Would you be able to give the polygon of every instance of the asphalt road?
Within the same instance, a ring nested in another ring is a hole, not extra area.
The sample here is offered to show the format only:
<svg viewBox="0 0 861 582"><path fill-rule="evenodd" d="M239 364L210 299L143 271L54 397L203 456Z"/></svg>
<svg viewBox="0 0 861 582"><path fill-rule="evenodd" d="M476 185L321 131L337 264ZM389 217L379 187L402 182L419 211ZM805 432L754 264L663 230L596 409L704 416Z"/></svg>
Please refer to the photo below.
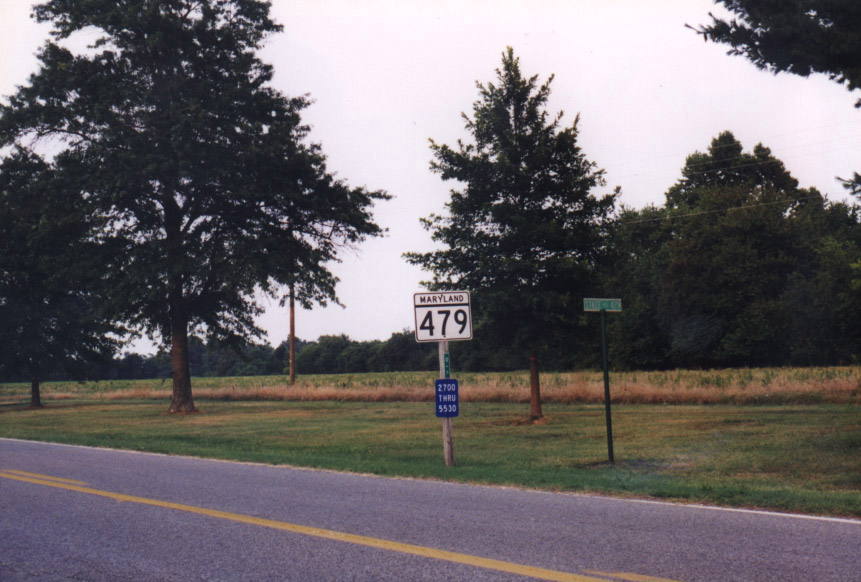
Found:
<svg viewBox="0 0 861 582"><path fill-rule="evenodd" d="M567 580L573 582L746 581L861 582L861 521L804 517L436 482L384 478L0 439L0 578L3 582L84 580L329 581L468 581Z"/></svg>

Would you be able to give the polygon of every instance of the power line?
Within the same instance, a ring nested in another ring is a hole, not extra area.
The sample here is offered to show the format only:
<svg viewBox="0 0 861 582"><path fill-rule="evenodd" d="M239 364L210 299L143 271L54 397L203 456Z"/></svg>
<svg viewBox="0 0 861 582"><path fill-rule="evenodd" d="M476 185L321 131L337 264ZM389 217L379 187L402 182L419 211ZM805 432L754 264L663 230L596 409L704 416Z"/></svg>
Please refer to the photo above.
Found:
<svg viewBox="0 0 861 582"><path fill-rule="evenodd" d="M742 206L737 206L714 210L687 213L687 214L668 215L653 219L647 219L632 221L622 221L624 225L639 224L684 218L713 214L732 211L781 204L791 204L813 199L821 199L820 195L812 195L810 196L789 200L769 202L765 202L754 204L749 204Z"/></svg>

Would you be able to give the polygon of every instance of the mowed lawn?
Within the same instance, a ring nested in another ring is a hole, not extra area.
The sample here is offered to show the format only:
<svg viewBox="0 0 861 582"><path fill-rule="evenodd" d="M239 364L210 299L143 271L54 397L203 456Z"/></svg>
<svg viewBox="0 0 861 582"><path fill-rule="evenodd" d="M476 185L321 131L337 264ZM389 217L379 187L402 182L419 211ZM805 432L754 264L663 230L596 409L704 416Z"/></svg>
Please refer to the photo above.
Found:
<svg viewBox="0 0 861 582"><path fill-rule="evenodd" d="M857 404L709 405L615 405L613 411L615 465L608 464L604 407L596 404L545 404L546 418L534 424L527 419L528 406L513 403L467 402L454 422L455 468L443 464L441 426L430 402L247 401L196 400L201 413L184 416L167 415L167 402L150 400L67 400L52 402L43 410L28 410L23 402L0 404L0 436L214 458L372 473L381 475L441 479L576 492L587 492L843 516L861 516L861 406Z"/></svg>

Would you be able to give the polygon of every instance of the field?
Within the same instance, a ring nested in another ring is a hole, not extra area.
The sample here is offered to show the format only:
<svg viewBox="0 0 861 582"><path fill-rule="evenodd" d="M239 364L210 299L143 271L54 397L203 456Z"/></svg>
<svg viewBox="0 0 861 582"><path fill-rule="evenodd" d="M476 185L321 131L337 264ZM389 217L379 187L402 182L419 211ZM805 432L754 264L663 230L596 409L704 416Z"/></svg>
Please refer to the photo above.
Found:
<svg viewBox="0 0 861 582"><path fill-rule="evenodd" d="M533 424L527 417L527 374L459 374L464 404L454 424L456 467L443 466L440 424L431 407L433 374L315 376L303 378L295 387L286 387L283 378L194 379L195 398L201 415L168 416L169 384L158 381L139 382L59 383L45 385L42 410L28 410L28 385L0 385L0 437L20 438L420 478L432 478L576 492L598 493L845 516L861 516L861 369L839 368L612 374L615 465L608 465L600 373L544 374L545 418Z"/></svg>
<svg viewBox="0 0 861 582"><path fill-rule="evenodd" d="M611 374L611 401L618 404L861 404L861 367L732 369L696 371L677 370L665 372L628 372ZM292 388L286 376L231 377L225 378L193 378L194 397L215 400L242 400L376 402L387 401L415 402L433 400L434 372L409 372L403 373L319 375L299 377ZM42 385L43 401L70 399L151 399L162 400L170 398L170 380L128 380L93 382L50 382ZM458 373L462 402L524 403L528 401L529 383L528 372L506 373ZM549 403L603 403L603 375L599 372L584 371L563 373L546 373L541 376L542 401ZM29 384L0 384L0 405L22 401L29 393Z"/></svg>

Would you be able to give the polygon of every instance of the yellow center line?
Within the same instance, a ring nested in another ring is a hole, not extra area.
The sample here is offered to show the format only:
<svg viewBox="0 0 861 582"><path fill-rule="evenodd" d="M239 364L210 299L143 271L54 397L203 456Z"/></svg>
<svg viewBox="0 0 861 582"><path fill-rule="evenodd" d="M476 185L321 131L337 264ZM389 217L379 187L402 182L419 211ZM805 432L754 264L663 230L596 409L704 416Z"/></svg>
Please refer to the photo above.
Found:
<svg viewBox="0 0 861 582"><path fill-rule="evenodd" d="M584 570L588 574L597 575L610 578L614 578L630 582L677 582L677 581L664 578L655 577L631 573L617 572L605 572L590 570Z"/></svg>
<svg viewBox="0 0 861 582"><path fill-rule="evenodd" d="M531 577L536 579L560 582L609 582L604 578L597 578L454 552L416 545L267 519L146 498L127 495L85 487L55 478L31 477L20 471L0 471L0 477L93 495L111 499L120 502L128 502L169 509L221 519L260 526L283 531L418 556Z"/></svg>
<svg viewBox="0 0 861 582"><path fill-rule="evenodd" d="M31 477L44 480L77 485L86 485L86 483L82 481L49 476L17 470L6 470L6 472L22 476Z"/></svg>

